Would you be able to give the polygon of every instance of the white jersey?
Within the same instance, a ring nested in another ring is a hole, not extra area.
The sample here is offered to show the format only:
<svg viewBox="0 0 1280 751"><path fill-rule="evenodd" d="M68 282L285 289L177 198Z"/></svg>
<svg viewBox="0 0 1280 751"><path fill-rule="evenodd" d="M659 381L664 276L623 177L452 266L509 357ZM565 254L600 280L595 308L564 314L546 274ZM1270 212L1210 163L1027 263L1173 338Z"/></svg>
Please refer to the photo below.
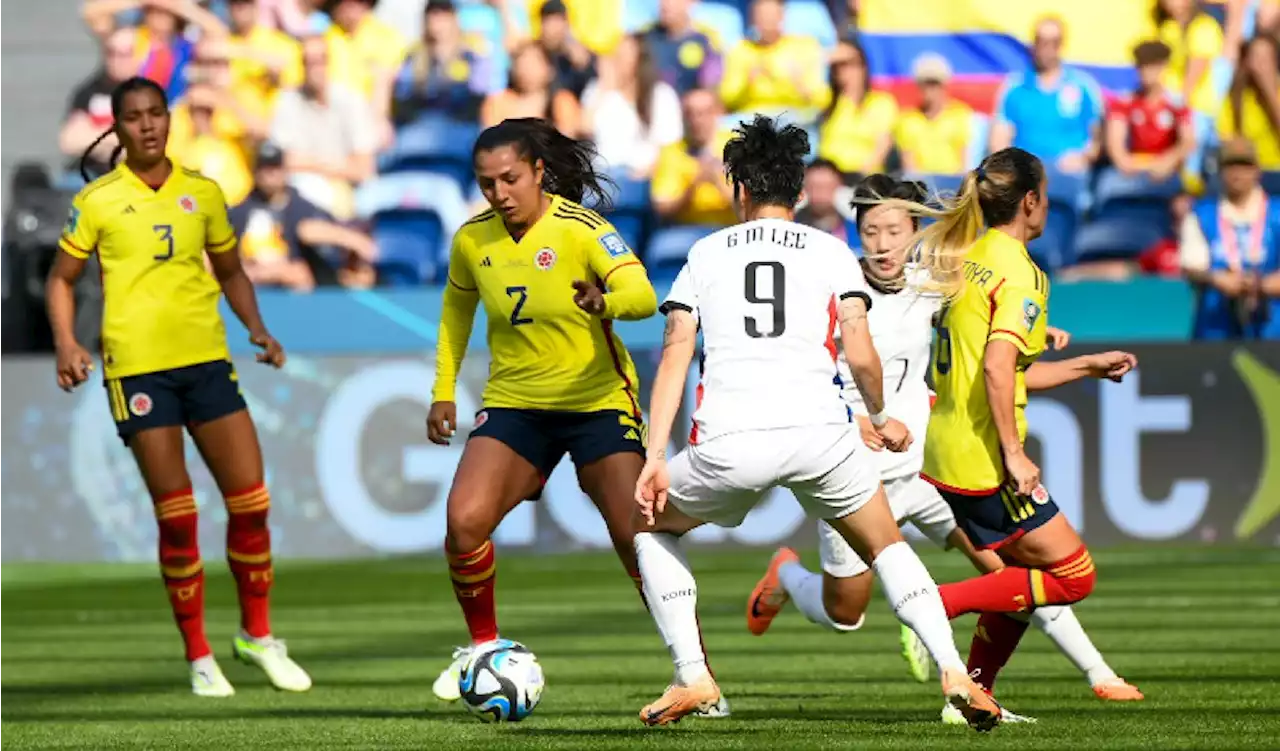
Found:
<svg viewBox="0 0 1280 751"><path fill-rule="evenodd" d="M860 266L846 244L821 230L778 219L762 219L719 230L694 244L661 309L665 313L678 308L694 314L703 335L702 374L690 443L733 432L850 422L849 410L841 397L836 365L836 301L854 296L870 299Z"/></svg>
<svg viewBox="0 0 1280 751"><path fill-rule="evenodd" d="M885 450L875 454L882 479L888 480L916 474L922 468L925 438L930 410L930 393L925 379L930 363L934 316L941 306L941 296L916 290L909 285L898 292L881 292L870 286L868 290L872 303L868 316L869 329L882 364L884 382L883 391L888 415L904 423L915 440L906 452L896 453ZM868 410L854 382L847 362L841 350L838 359L839 376L844 386L842 395L855 415L868 415ZM908 281L915 275L908 270Z"/></svg>

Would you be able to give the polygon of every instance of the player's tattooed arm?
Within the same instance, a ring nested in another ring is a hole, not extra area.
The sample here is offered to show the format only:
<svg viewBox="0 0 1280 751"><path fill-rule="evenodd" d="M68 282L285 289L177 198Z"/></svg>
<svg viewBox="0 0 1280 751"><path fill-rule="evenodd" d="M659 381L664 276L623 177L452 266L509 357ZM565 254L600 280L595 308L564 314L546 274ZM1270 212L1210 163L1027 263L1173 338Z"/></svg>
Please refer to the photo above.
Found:
<svg viewBox="0 0 1280 751"><path fill-rule="evenodd" d="M648 444L652 447L665 447L669 445L671 432L683 395L685 382L696 348L697 323L692 311L678 308L666 310L666 323L662 356L652 385L649 415L650 425ZM655 458L651 452L650 458Z"/></svg>
<svg viewBox="0 0 1280 751"><path fill-rule="evenodd" d="M861 295L854 294L842 298L836 307L843 350L856 384L871 414L881 413L884 407L882 367L878 353L874 347L867 322L868 300Z"/></svg>

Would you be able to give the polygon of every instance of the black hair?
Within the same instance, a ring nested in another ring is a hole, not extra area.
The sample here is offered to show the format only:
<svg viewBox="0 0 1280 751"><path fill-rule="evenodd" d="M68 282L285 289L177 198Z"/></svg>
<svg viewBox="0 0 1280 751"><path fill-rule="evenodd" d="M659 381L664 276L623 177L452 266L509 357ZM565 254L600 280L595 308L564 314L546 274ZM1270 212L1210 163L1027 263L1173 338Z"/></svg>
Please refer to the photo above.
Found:
<svg viewBox="0 0 1280 751"><path fill-rule="evenodd" d="M594 206L605 211L612 207L611 190L617 186L609 177L597 171L595 164L598 153L590 142L574 139L559 132L551 123L539 118L510 118L482 131L473 147L473 164L478 153L509 145L515 147L518 156L532 164L541 159L544 169L543 190L581 204L588 195L594 197Z"/></svg>
<svg viewBox="0 0 1280 751"><path fill-rule="evenodd" d="M756 204L793 208L802 194L805 169L804 161L809 152L809 140L806 131L794 125L781 125L777 119L758 114L749 122L743 122L734 129L734 135L724 146L723 159L726 173L733 185L735 196L744 188Z"/></svg>
<svg viewBox="0 0 1280 751"><path fill-rule="evenodd" d="M113 120L117 122L121 115L125 98L128 94L140 91L153 91L160 97L167 109L169 104L167 95L163 87L149 79L138 76L134 76L117 85L111 92L110 101ZM83 153L79 162L79 173L86 182L92 182L87 166L88 158L101 142L117 129L113 121L113 125L96 138ZM125 149L122 140L113 150L108 160L108 165L113 167Z"/></svg>
<svg viewBox="0 0 1280 751"><path fill-rule="evenodd" d="M855 35L840 40L839 44L848 47L855 51L862 64L864 71L864 83L862 97L858 104L865 100L872 90L870 83L870 66L864 46L859 38ZM830 119L839 103L841 98L840 89L837 78L837 70L840 65L848 64L847 61L839 63L833 63L828 65L828 83L832 93L829 102L819 117L819 122L824 122Z"/></svg>
<svg viewBox="0 0 1280 751"><path fill-rule="evenodd" d="M860 229L869 212L876 208L878 199L898 199L922 204L928 201L928 188L922 181L900 180L886 174L878 173L867 176L857 183L850 205L855 213L856 226ZM920 218L912 213L911 218L914 230L919 230Z"/></svg>
<svg viewBox="0 0 1280 751"><path fill-rule="evenodd" d="M829 170L839 174L843 180L844 175L843 171L832 161L822 157L818 157L811 161L806 168L806 172L821 170Z"/></svg>

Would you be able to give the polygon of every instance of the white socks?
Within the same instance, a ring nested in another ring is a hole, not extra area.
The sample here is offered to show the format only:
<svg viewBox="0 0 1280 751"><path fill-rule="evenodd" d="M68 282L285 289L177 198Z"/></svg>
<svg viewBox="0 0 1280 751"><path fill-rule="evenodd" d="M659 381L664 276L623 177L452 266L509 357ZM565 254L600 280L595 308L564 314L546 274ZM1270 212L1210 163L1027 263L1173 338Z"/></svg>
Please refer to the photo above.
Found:
<svg viewBox="0 0 1280 751"><path fill-rule="evenodd" d="M826 611L823 600L823 575L806 570L799 562L790 561L779 567L778 574L782 586L796 606L810 622L831 630L845 632L857 630L861 626L865 616L856 624L848 625L835 622Z"/></svg>
<svg viewBox="0 0 1280 751"><path fill-rule="evenodd" d="M676 681L682 685L689 685L708 674L696 615L697 587L689 566L679 546L679 539L673 534L661 532L639 532L634 539L639 568L643 581L643 591L655 623L669 650L675 665Z"/></svg>
<svg viewBox="0 0 1280 751"><path fill-rule="evenodd" d="M1050 606L1038 608L1031 613L1030 622L1042 631L1081 672L1085 674L1092 686L1116 679L1117 675L1107 664L1101 654L1092 643L1069 606Z"/></svg>
<svg viewBox="0 0 1280 751"><path fill-rule="evenodd" d="M966 667L957 650L948 618L932 577L912 549L904 540L886 547L871 564L896 617L916 633L936 663L940 671L950 669L967 673Z"/></svg>

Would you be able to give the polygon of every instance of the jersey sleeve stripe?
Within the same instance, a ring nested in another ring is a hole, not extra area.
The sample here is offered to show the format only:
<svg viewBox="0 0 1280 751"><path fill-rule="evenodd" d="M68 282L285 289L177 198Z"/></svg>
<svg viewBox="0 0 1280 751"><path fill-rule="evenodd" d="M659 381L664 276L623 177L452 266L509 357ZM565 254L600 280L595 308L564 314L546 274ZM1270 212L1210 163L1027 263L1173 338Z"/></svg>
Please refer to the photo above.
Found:
<svg viewBox="0 0 1280 751"><path fill-rule="evenodd" d="M212 243L207 246L209 250L216 252L228 250L235 245L237 239L234 233L225 240L217 243Z"/></svg>
<svg viewBox="0 0 1280 751"><path fill-rule="evenodd" d="M59 247L66 252L76 258L89 258L90 252L77 246L66 237L64 236L59 239Z"/></svg>
<svg viewBox="0 0 1280 751"><path fill-rule="evenodd" d="M465 222L464 225L468 225L480 223L487 221L495 216L495 210L489 209L479 214Z"/></svg>
<svg viewBox="0 0 1280 751"><path fill-rule="evenodd" d="M1016 338L1024 347L1029 349L1029 346L1024 337L1014 331L1006 329L994 329L989 336L988 339L994 338L999 334L1005 334Z"/></svg>
<svg viewBox="0 0 1280 751"><path fill-rule="evenodd" d="M610 270L601 281L603 283L607 283L607 281L612 274L620 269L641 264L640 260L636 260L628 262L619 265Z"/></svg>
<svg viewBox="0 0 1280 751"><path fill-rule="evenodd" d="M449 284L450 284L457 289L467 292L474 292L478 291L478 287L466 287L457 283L457 282L450 277L448 279Z"/></svg>
<svg viewBox="0 0 1280 751"><path fill-rule="evenodd" d="M573 203L567 201L560 204L557 208L558 210L582 216L601 225L605 223L605 218L598 213L594 211Z"/></svg>
<svg viewBox="0 0 1280 751"><path fill-rule="evenodd" d="M664 302L659 306L658 310L663 316L668 315L673 311L678 310L692 314L693 310L691 306L681 302L673 301L669 300Z"/></svg>
<svg viewBox="0 0 1280 751"><path fill-rule="evenodd" d="M583 216L576 215L565 212L558 208L554 213L555 218L575 221L579 222L592 230L598 229L600 225L593 221Z"/></svg>
<svg viewBox="0 0 1280 751"><path fill-rule="evenodd" d="M849 291L841 294L839 297L840 301L853 298L860 298L864 303L867 310L869 311L872 307L873 302L869 294L863 291Z"/></svg>

